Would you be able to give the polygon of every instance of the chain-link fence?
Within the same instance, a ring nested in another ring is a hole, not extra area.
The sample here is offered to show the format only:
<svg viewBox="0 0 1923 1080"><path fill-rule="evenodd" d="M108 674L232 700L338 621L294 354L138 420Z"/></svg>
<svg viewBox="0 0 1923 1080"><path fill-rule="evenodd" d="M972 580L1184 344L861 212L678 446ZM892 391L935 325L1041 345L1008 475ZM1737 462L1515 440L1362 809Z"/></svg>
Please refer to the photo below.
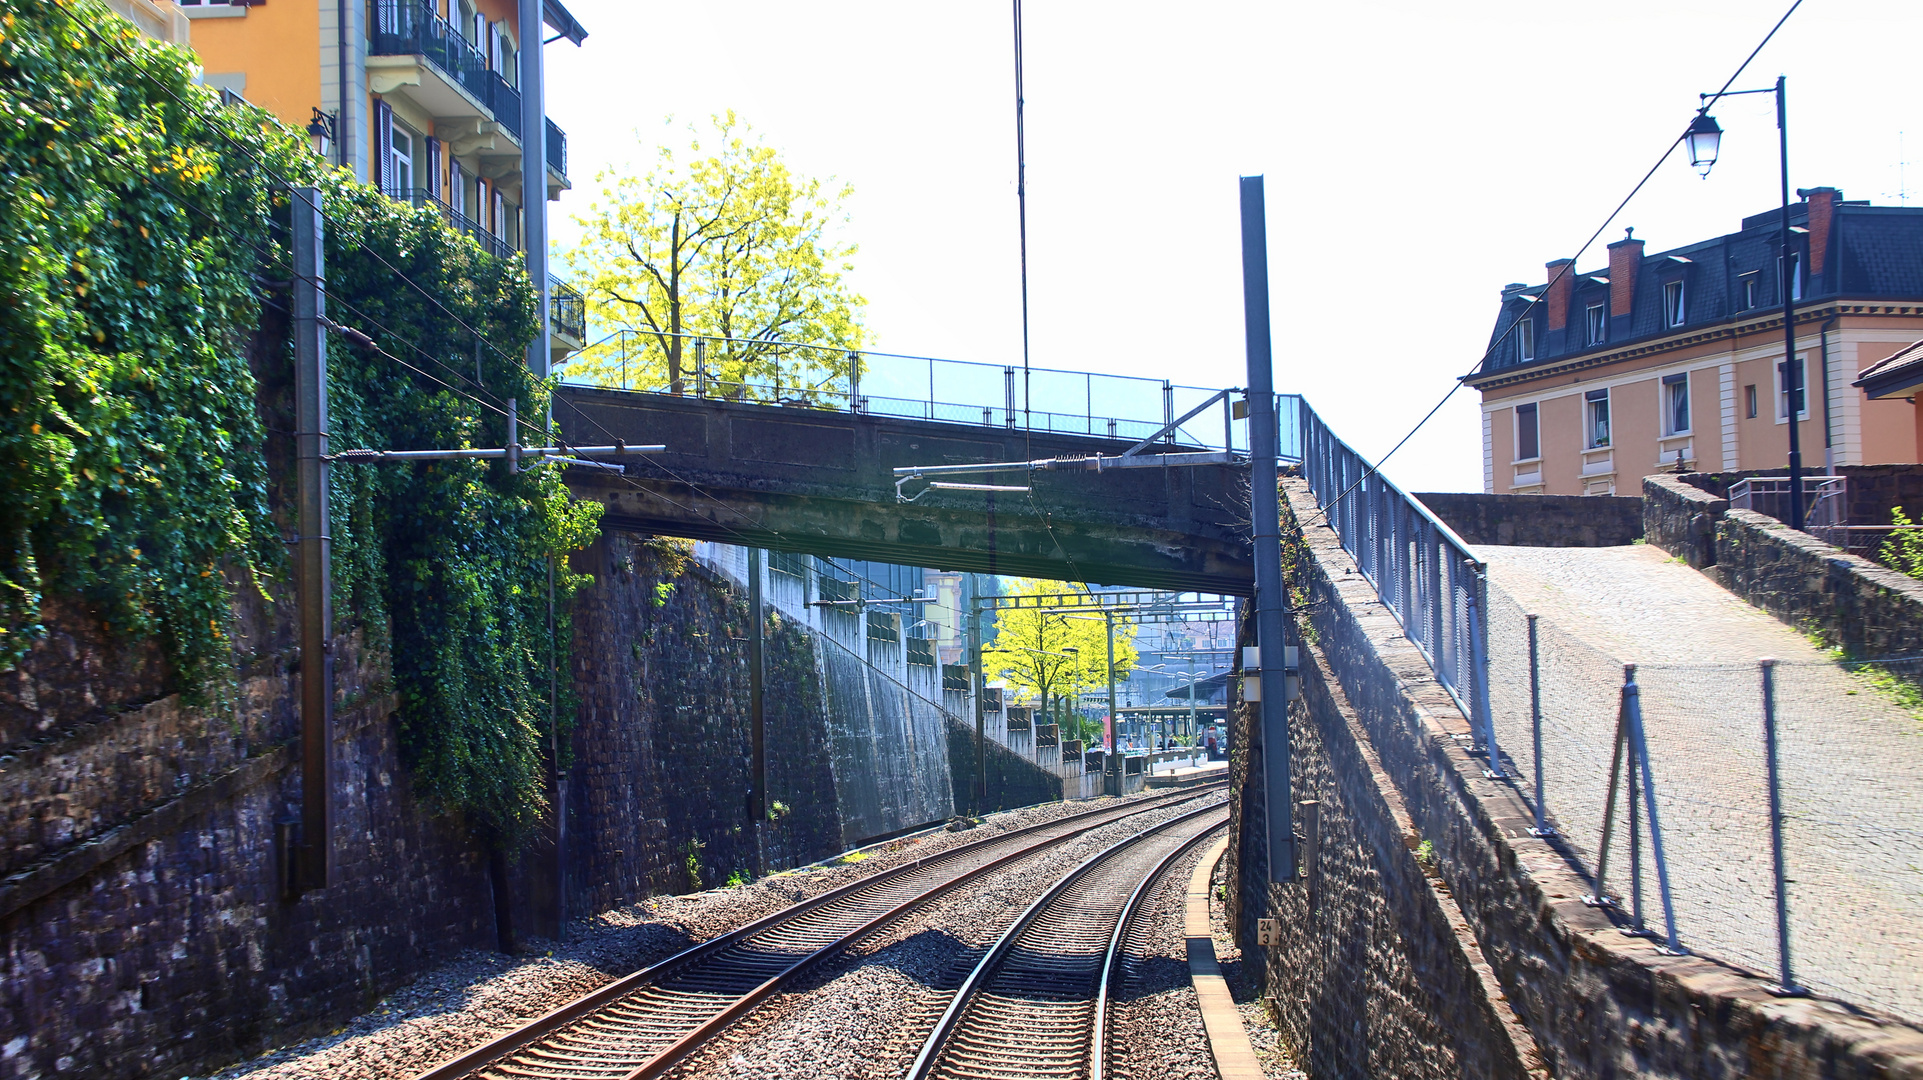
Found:
<svg viewBox="0 0 1923 1080"><path fill-rule="evenodd" d="M1923 752L1923 660L1858 663L1765 660L1715 664L1635 663L1643 658L1614 656L1523 608L1498 586L1488 588L1491 713L1502 765L1540 817L1575 853L1632 930L1763 973L1777 982L1923 1020Z"/></svg>

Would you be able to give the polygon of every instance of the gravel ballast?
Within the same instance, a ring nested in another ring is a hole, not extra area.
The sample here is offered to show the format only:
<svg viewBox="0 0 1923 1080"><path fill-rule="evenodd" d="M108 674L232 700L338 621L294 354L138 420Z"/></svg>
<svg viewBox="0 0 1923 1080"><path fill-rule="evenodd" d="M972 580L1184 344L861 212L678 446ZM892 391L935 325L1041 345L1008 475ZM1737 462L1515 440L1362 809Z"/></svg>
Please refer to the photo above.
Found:
<svg viewBox="0 0 1923 1080"><path fill-rule="evenodd" d="M910 914L767 1003L753 1015L679 1065L669 1075L680 1080L768 1078L772 1080L803 1080L899 1078L912 1062L955 991L981 956L1037 897L1086 858L1138 831L1197 809L1201 803L1187 803L1110 824L1012 866Z"/></svg>
<svg viewBox="0 0 1923 1080"><path fill-rule="evenodd" d="M464 952L328 1035L281 1047L213 1074L217 1078L329 1078L333 1080L409 1077L595 988L701 941L861 877L1000 833L1040 824L1096 808L1150 799L1140 794L1127 799L1045 804L989 816L973 829L925 833L885 843L824 864L775 875L740 887L651 899L572 923L567 942L530 941L527 953L514 957L479 950ZM864 946L863 958L896 944L907 947L877 965L840 962L814 979L859 967L875 969L860 979L876 981L877 989L850 1000L865 1001L880 997L909 1009L928 986L943 986L941 971L973 943L987 945L965 928L957 940L933 914L924 911L887 930ZM889 1024L871 1008L858 1005L843 1028L822 1027L804 1044L784 1035L791 1057L801 1044L816 1050L836 1032L872 1054ZM996 877L944 899L934 910L956 915L968 897L976 904L1022 907L1035 893ZM1098 847L1097 834L1114 839L1182 809L1108 825L1063 847L1088 853ZM765 1028L784 1011L792 994L776 997L739 1026L742 1032ZM858 1075L816 1071L781 1075L817 1076ZM1033 868L1025 864L1012 868L1016 875ZM890 986L890 971L905 984ZM737 1050L732 1033L722 1041ZM833 1008L816 1022L828 1024Z"/></svg>

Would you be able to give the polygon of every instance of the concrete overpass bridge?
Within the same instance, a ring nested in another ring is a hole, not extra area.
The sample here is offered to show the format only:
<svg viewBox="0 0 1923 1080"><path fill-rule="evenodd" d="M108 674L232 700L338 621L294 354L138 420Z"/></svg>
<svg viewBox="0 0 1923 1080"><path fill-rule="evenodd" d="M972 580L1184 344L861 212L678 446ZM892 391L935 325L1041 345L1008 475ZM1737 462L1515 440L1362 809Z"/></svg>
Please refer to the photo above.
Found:
<svg viewBox="0 0 1923 1080"><path fill-rule="evenodd" d="M1030 493L930 490L912 503L899 502L893 469L1123 453L1140 440L1099 434L1116 426L1090 417L1088 432L1032 431L1003 422L982 424L563 384L553 399L554 420L572 441L666 444L668 451L629 466L626 475L571 469L567 481L577 496L602 502L608 528L790 551L951 569L1235 595L1252 593L1246 466L1239 463L1094 471L1011 472L968 478L1006 486L1031 485ZM1177 441L1156 444L1151 451L1221 450L1178 428ZM1231 443L1235 437L1229 399L1222 400L1219 422Z"/></svg>

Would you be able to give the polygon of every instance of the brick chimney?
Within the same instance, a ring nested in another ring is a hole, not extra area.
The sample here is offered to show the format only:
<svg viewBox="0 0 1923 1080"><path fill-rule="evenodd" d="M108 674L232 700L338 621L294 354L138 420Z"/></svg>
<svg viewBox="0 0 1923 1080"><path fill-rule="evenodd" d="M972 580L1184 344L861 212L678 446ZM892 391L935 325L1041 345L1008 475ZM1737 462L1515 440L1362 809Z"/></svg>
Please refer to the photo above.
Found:
<svg viewBox="0 0 1923 1080"><path fill-rule="evenodd" d="M1797 194L1808 201L1808 219L1810 264L1806 271L1806 278L1822 273L1826 266L1827 246L1831 231L1835 206L1842 201L1840 190L1830 187L1820 187L1811 189L1798 189Z"/></svg>
<svg viewBox="0 0 1923 1080"><path fill-rule="evenodd" d="M1567 325L1569 311L1575 276L1571 259L1558 259L1546 263L1547 280L1550 284L1543 297L1547 304L1548 330L1552 332L1564 330ZM1570 269L1558 279L1558 275L1566 266Z"/></svg>
<svg viewBox="0 0 1923 1080"><path fill-rule="evenodd" d="M1644 250L1644 241L1633 239L1633 229L1627 229L1625 238L1609 245L1610 312L1611 318L1627 316L1632 312L1637 276Z"/></svg>

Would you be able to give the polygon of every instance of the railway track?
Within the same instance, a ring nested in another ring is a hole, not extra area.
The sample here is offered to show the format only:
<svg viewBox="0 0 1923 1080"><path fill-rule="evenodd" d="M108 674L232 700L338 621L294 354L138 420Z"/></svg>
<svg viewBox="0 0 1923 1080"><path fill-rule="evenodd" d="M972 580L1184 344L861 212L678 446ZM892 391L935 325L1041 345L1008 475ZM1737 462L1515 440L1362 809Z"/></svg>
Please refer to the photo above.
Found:
<svg viewBox="0 0 1923 1080"><path fill-rule="evenodd" d="M971 881L1021 859L1127 817L1208 797L1223 786L1210 786L1093 810L956 847L852 882L714 938L572 1001L527 1025L455 1057L420 1075L419 1080L638 1080L660 1074L753 1009L781 985L915 909Z"/></svg>
<svg viewBox="0 0 1923 1080"><path fill-rule="evenodd" d="M949 1003L907 1075L910 1080L1002 1080L1006 1078L1063 1078L1100 1080L1106 1071L1109 989L1118 981L1121 959L1137 919L1162 876L1184 853L1227 824L1226 807L1202 809L1157 825L1092 856L1035 901L980 960Z"/></svg>

